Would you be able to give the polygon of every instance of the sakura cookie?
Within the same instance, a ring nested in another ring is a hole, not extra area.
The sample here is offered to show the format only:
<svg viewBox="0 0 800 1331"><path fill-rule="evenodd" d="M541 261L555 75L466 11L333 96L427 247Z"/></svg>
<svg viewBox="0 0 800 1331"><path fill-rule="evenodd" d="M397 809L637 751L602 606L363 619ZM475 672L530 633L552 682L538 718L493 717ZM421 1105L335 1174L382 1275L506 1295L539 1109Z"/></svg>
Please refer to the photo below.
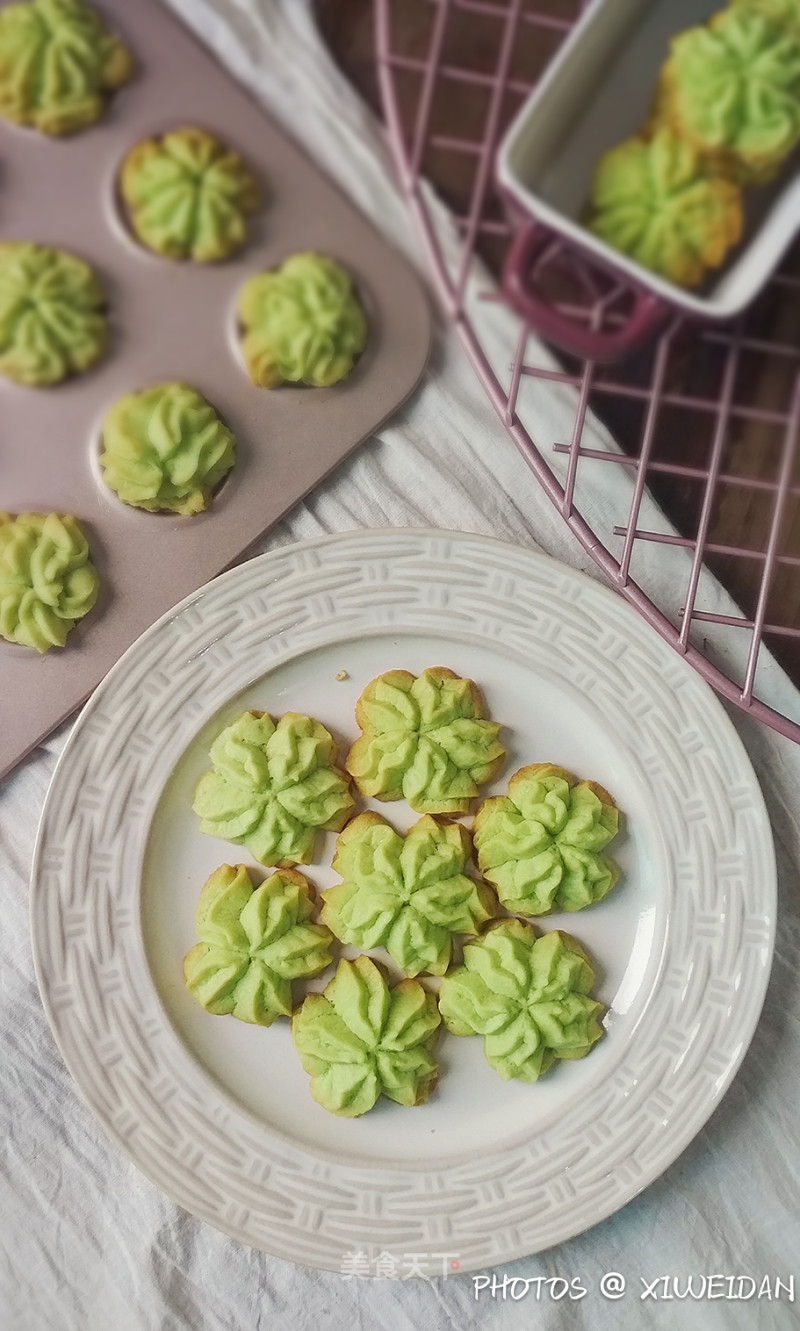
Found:
<svg viewBox="0 0 800 1331"><path fill-rule="evenodd" d="M0 242L0 375L27 387L47 387L87 370L103 355L108 339L105 291L90 265L68 251L31 242Z"/></svg>
<svg viewBox="0 0 800 1331"><path fill-rule="evenodd" d="M606 153L596 167L587 209L587 227L614 248L655 273L682 287L697 286L709 271L718 267L742 234L743 218L740 188L702 155L696 146L669 127L659 126L651 136L632 138Z"/></svg>
<svg viewBox="0 0 800 1331"><path fill-rule="evenodd" d="M800 141L800 30L780 23L753 7L740 5L720 11L707 24L686 30L674 37L663 75L666 114L675 130L701 152L744 183L767 179Z"/></svg>
<svg viewBox="0 0 800 1331"><path fill-rule="evenodd" d="M231 1015L243 1021L269 1027L279 1015L292 1015L292 981L317 975L330 964L332 938L328 929L312 920L315 907L310 885L299 871L282 869L255 888L245 865L223 865L210 876L202 889L196 915L196 926L200 941L188 952L183 965L187 989L204 1009L216 1015Z"/></svg>
<svg viewBox="0 0 800 1331"><path fill-rule="evenodd" d="M260 189L257 180L241 157L230 147L199 127L176 129L137 144L126 156L120 174L120 191L127 206L131 229L143 245L164 257L205 263L222 260L238 250L246 241L247 219L260 205Z"/></svg>
<svg viewBox="0 0 800 1331"><path fill-rule="evenodd" d="M454 937L472 934L496 912L494 893L465 873L471 850L469 834L458 824L440 822L425 815L402 837L379 814L369 811L353 819L339 836L333 866L344 881L325 892L321 918L341 941L366 949L383 947L402 971L412 977L423 972L442 975L450 962Z"/></svg>
<svg viewBox="0 0 800 1331"><path fill-rule="evenodd" d="M348 377L367 342L367 320L349 274L337 261L321 253L305 252L292 255L278 268L255 275L243 286L238 303L242 352L250 377L257 386L274 389L285 383L314 387L330 387Z"/></svg>
<svg viewBox="0 0 800 1331"><path fill-rule="evenodd" d="M311 717L287 712L276 722L266 712L247 711L218 734L209 752L214 767L197 782L192 808L201 817L200 831L247 847L256 860L265 865L285 867L311 862L319 830L340 831L354 808L347 777L336 765L336 744L326 728Z"/></svg>
<svg viewBox="0 0 800 1331"><path fill-rule="evenodd" d="M428 1100L438 1078L435 1046L441 1021L435 997L413 978L390 987L379 967L365 955L352 961L340 960L336 974L321 994L310 994L292 1020L292 1034L304 1068L311 1078L310 1088L313 1098L330 1113L345 1117L357 1117L372 1109L381 1095L403 1106L417 1106Z"/></svg>
<svg viewBox="0 0 800 1331"><path fill-rule="evenodd" d="M0 9L0 117L50 136L62 136L87 128L102 116L108 96L132 77L133 62L130 52L109 29L100 15L83 0L28 0L24 3L11 3Z"/></svg>
<svg viewBox="0 0 800 1331"><path fill-rule="evenodd" d="M190 385L171 381L122 396L107 412L103 424L103 450L99 460L105 481L122 502L152 512L168 511L187 516L201 512L210 505L214 491L235 462L235 438L211 404Z"/></svg>
<svg viewBox="0 0 800 1331"><path fill-rule="evenodd" d="M83 528L75 516L55 513L25 513L15 516L0 512L0 638L44 653L52 647L63 647L71 630L93 607L97 598L99 581Z"/></svg>
<svg viewBox="0 0 800 1331"><path fill-rule="evenodd" d="M536 764L523 767L510 778L507 795L484 800L476 812L473 834L478 864L483 875L495 888L506 909L524 915L542 915L554 910L577 911L603 899L614 886L619 876L618 868L603 852L618 831L619 813L608 791L594 782L578 781L572 774L552 764Z"/></svg>
<svg viewBox="0 0 800 1331"><path fill-rule="evenodd" d="M402 670L392 670L375 678L364 690L356 705L356 719L363 732L348 754L346 765L361 793L385 802L405 798L418 813L460 815L467 812L480 787L492 780L502 765L506 752L498 737L500 725L486 719L482 695L476 684L444 667L432 667L417 676Z"/></svg>
<svg viewBox="0 0 800 1331"><path fill-rule="evenodd" d="M443 979L439 994L439 1008L446 1028L456 1036L482 1035L486 1059L504 1080L535 1081L558 1060L583 1059L603 1033L599 1019L604 1007L590 997L595 975L589 958L574 938L559 930L538 936L532 926L512 918L493 923L481 938L464 946L464 963L450 971Z"/></svg>

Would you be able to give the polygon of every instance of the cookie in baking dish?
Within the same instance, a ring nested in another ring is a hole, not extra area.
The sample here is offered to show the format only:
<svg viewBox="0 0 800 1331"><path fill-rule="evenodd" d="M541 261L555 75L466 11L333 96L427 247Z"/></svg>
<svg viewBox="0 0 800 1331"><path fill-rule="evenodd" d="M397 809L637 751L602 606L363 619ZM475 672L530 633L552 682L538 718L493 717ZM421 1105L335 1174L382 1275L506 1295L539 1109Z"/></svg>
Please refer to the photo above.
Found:
<svg viewBox="0 0 800 1331"><path fill-rule="evenodd" d="M439 1076L435 1048L441 1021L435 997L414 979L406 979L390 988L380 967L363 954L352 961L340 960L336 974L322 993L309 995L292 1019L292 1033L304 1070L311 1076L310 1094L325 1110L343 1117L357 1117L371 1110L381 1095L403 1106L415 1106L427 1102Z"/></svg>
<svg viewBox="0 0 800 1331"><path fill-rule="evenodd" d="M66 250L25 242L0 242L0 375L27 387L44 387L53 385L72 375L84 372L102 356L108 341L105 293L96 275L86 262Z"/></svg>
<svg viewBox="0 0 800 1331"><path fill-rule="evenodd" d="M71 630L93 607L97 598L99 581L83 528L77 518L68 514L31 512L15 515L0 512L0 636L9 641L44 653L54 646L63 647Z"/></svg>
<svg viewBox="0 0 800 1331"><path fill-rule="evenodd" d="M171 512L187 516L201 512L210 505L214 491L235 462L235 440L232 432L221 420L212 405L187 383L169 382L125 395L116 401L104 416L102 438L103 450L99 458L105 481L124 503L153 512Z"/></svg>
<svg viewBox="0 0 800 1331"><path fill-rule="evenodd" d="M649 137L634 137L603 155L594 174L586 215L587 228L617 250L649 270L684 288L698 286L710 270L720 266L733 245L741 238L743 223L741 190L685 138L662 125Z"/></svg>
<svg viewBox="0 0 800 1331"><path fill-rule="evenodd" d="M143 245L165 258L203 262L221 261L245 245L248 218L260 205L260 184L238 153L202 128L186 127L167 132L138 143L125 158L120 173L120 191L127 209L131 230Z"/></svg>
<svg viewBox="0 0 800 1331"><path fill-rule="evenodd" d="M458 823L441 823L426 814L403 837L378 814L369 810L350 821L338 837L333 867L343 881L323 893L322 919L342 942L366 949L383 947L406 975L413 977L421 973L443 974L450 963L454 938L460 935L471 935L497 911L494 893L465 873L472 847L468 832Z"/></svg>
<svg viewBox="0 0 800 1331"><path fill-rule="evenodd" d="M274 388L286 383L328 388L348 377L367 342L367 320L350 276L338 262L322 254L308 252L291 255L279 268L258 274L247 281L239 296L238 307L242 352L250 377L259 387Z"/></svg>
<svg viewBox="0 0 800 1331"><path fill-rule="evenodd" d="M211 745L212 770L201 776L194 793L193 810L200 816L202 832L245 846L261 864L285 867L312 861L318 831L341 830L354 807L347 776L336 767L337 745L327 729L314 718L287 711L277 722L263 711L246 711L223 730Z"/></svg>
<svg viewBox="0 0 800 1331"><path fill-rule="evenodd" d="M800 141L800 31L777 22L752 7L740 6L719 11L708 23L681 32L673 39L662 77L667 117L676 131L744 184L768 178Z"/></svg>
<svg viewBox="0 0 800 1331"><path fill-rule="evenodd" d="M99 13L82 0L28 0L24 3L7 4L0 9L0 117L50 136L64 136L86 128L102 116L108 95L128 81L134 71L131 52L114 36Z"/></svg>
<svg viewBox="0 0 800 1331"><path fill-rule="evenodd" d="M213 871L202 889L196 913L196 928L200 940L184 958L184 975L188 990L206 1011L216 1015L230 1015L247 1023L269 1026L280 1016L292 1013L292 981L319 975L331 962L331 935L327 928L313 921L315 905L312 890L304 876L296 870L280 869L256 888L245 865L225 865Z"/></svg>
<svg viewBox="0 0 800 1331"><path fill-rule="evenodd" d="M599 1020L604 1006L590 997L595 975L589 958L575 938L559 929L539 936L531 925L512 918L494 922L478 940L465 944L463 964L450 970L441 983L438 1006L446 1029L456 1036L481 1035L487 1063L505 1080L535 1081L559 1060L583 1059L604 1033Z"/></svg>
<svg viewBox="0 0 800 1331"><path fill-rule="evenodd" d="M482 693L473 681L460 677L447 667L431 667L416 676L405 670L391 670L371 680L357 702L356 718L363 733L350 750L345 764L362 794L383 801L404 799L419 813L460 815L467 812L480 787L490 781L502 766L506 752L498 737L501 726L486 719Z"/></svg>
<svg viewBox="0 0 800 1331"><path fill-rule="evenodd" d="M619 812L610 794L596 782L580 781L561 767L545 763L525 766L510 778L507 795L484 800L475 814L473 837L479 868L508 910L525 915L541 915L556 910L574 912L602 900L613 888L619 877L618 866L603 852L619 830Z"/></svg>

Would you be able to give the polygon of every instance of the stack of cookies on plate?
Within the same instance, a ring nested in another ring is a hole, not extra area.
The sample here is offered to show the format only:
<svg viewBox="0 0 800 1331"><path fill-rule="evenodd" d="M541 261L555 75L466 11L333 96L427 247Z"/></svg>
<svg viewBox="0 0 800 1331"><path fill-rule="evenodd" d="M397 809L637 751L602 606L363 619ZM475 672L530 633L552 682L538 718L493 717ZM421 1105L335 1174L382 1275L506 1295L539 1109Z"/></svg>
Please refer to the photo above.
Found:
<svg viewBox="0 0 800 1331"><path fill-rule="evenodd" d="M276 721L265 711L245 711L218 734L210 748L212 767L197 782L192 803L203 833L244 846L272 874L260 883L246 864L221 864L202 887L195 919L199 940L183 959L188 991L207 1012L263 1026L291 1017L293 1038L314 1099L331 1113L355 1119L374 1107L380 1096L406 1107L426 1103L440 1076L436 1047L441 1027L456 1036L481 1036L487 1063L504 1079L533 1083L556 1063L584 1058L602 1035L603 1005L592 996L596 973L579 940L559 928L539 933L531 921L555 912L576 912L602 901L619 880L619 868L604 852L619 830L619 810L608 791L551 763L526 764L512 775L502 795L480 798L507 759L498 723L488 720L479 686L441 666L417 674L390 669L367 684L355 707L360 732L340 768L334 737L317 719L289 711ZM332 867L341 880L319 895L299 868L318 860L320 833L338 832ZM384 803L405 800L418 819L403 833L373 808L356 813L350 782L359 796ZM324 989L299 994L296 987L331 967L337 942L358 952L342 957ZM480 799L469 830L461 821Z"/></svg>

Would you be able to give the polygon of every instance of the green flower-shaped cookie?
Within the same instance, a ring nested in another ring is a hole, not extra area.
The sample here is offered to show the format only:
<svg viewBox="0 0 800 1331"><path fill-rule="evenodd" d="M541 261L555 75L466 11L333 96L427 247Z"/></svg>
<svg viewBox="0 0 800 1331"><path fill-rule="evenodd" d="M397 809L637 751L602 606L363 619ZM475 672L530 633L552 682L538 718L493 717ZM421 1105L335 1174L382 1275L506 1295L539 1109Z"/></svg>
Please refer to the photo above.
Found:
<svg viewBox="0 0 800 1331"><path fill-rule="evenodd" d="M190 950L183 963L187 987L203 1008L216 1015L230 1014L243 1021L268 1026L280 1015L292 1015L291 981L320 974L331 962L331 935L325 927L311 922L314 906L310 886L302 874L293 870L280 870L254 890L246 866L222 865L209 877L202 890L196 914L196 928L201 941Z"/></svg>
<svg viewBox="0 0 800 1331"><path fill-rule="evenodd" d="M112 35L100 15L82 0L30 0L26 3L11 3L0 9L0 116L19 125L31 126L48 135L65 135L87 127L101 116L107 95L131 77L133 63L129 51Z"/></svg>
<svg viewBox="0 0 800 1331"><path fill-rule="evenodd" d="M106 298L97 278L88 264L66 251L24 242L0 243L0 375L26 386L47 386L87 369L101 356L107 344Z"/></svg>
<svg viewBox="0 0 800 1331"><path fill-rule="evenodd" d="M313 1098L329 1112L346 1117L356 1117L372 1109L381 1093L401 1105L414 1106L428 1101L439 1071L433 1054L440 1021L435 998L416 981L408 978L390 989L378 966L363 955L352 961L340 960L336 974L321 994L310 994L292 1020L292 1033L305 1071L311 1076L310 1090Z"/></svg>
<svg viewBox="0 0 800 1331"><path fill-rule="evenodd" d="M619 878L617 867L602 852L618 831L618 811L608 792L594 782L578 782L567 772L551 764L538 764L521 768L509 781L508 795L485 800L476 811L473 834L479 867L509 911L538 916L554 910L575 911L603 899Z"/></svg>
<svg viewBox="0 0 800 1331"><path fill-rule="evenodd" d="M492 925L480 939L464 946L464 964L453 969L442 981L438 1004L446 1028L456 1036L483 1035L485 1058L504 1080L536 1081L558 1059L572 1060L584 1057L603 1033L598 1019L604 1006L588 997L595 978L589 959L573 937L557 930L538 937L533 927L518 920L504 920Z"/></svg>
<svg viewBox="0 0 800 1331"><path fill-rule="evenodd" d="M338 838L333 867L345 880L325 892L322 918L340 940L364 948L383 947L402 970L412 977L422 972L443 975L450 961L454 934L471 934L494 913L494 895L483 885L464 875L470 852L470 837L459 824L441 824L431 817L422 817L403 838L379 815L369 811L352 820Z"/></svg>
<svg viewBox="0 0 800 1331"><path fill-rule="evenodd" d="M664 75L669 117L676 130L703 152L713 156L746 179L753 175L757 178L781 162L800 141L800 35L747 7L723 10L706 25L692 28L674 37Z"/></svg>
<svg viewBox="0 0 800 1331"><path fill-rule="evenodd" d="M153 512L170 511L184 515L196 514L209 506L214 490L236 460L234 434L222 423L213 407L194 389L183 383L166 383L121 397L106 414L103 425L104 450L99 458L106 482L124 503Z"/></svg>
<svg viewBox="0 0 800 1331"><path fill-rule="evenodd" d="M587 227L611 246L678 285L690 287L700 283L708 270L720 266L731 246L739 240L743 226L741 192L734 183L719 173L691 144L668 127L660 127L651 138L633 138L604 154L595 171L588 207Z"/></svg>
<svg viewBox="0 0 800 1331"><path fill-rule="evenodd" d="M144 245L167 258L208 262L221 260L242 246L246 238L246 218L259 207L259 184L239 155L206 131L195 127L175 130L139 143L127 156L122 167L120 181L122 196L129 208L132 229Z"/></svg>
<svg viewBox="0 0 800 1331"><path fill-rule="evenodd" d="M221 732L209 750L214 767L198 781L192 806L201 819L201 831L246 846L260 863L284 867L312 861L317 830L341 830L353 807L347 777L335 766L336 744L328 731L317 720L289 711L276 724L266 712L247 711Z"/></svg>
<svg viewBox="0 0 800 1331"><path fill-rule="evenodd" d="M506 752L497 738L500 726L485 720L481 692L471 680L460 678L447 668L433 667L416 676L397 669L377 677L367 687L357 702L356 719L363 732L348 754L346 765L361 793L385 801L405 799L416 812L436 814L464 814L481 786L491 780L502 765Z"/></svg>
<svg viewBox="0 0 800 1331"><path fill-rule="evenodd" d="M69 632L94 606L98 591L98 575L91 561L86 538L77 519L69 515L53 513L26 513L16 516L0 512L0 637L43 653L53 646L63 647Z"/></svg>
<svg viewBox="0 0 800 1331"><path fill-rule="evenodd" d="M274 388L285 382L328 388L346 377L364 348L367 335L367 321L347 272L335 260L317 253L295 253L280 268L253 276L245 285L239 296L238 314L242 329L242 352L251 378L259 387Z"/></svg>

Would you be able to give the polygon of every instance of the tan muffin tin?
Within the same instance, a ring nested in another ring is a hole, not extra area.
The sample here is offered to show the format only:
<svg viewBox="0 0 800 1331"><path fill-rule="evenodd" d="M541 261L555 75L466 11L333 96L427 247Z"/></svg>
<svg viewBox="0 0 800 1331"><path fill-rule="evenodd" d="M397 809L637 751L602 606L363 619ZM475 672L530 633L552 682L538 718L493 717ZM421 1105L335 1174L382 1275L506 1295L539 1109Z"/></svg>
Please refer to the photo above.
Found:
<svg viewBox="0 0 800 1331"><path fill-rule="evenodd" d="M56 141L0 121L0 239L33 241L70 250L92 263L108 294L111 335L108 352L92 371L49 389L23 388L0 378L0 509L70 512L83 522L102 584L96 608L71 632L65 648L39 654L0 639L0 776L81 703L134 638L168 608L227 566L380 425L414 389L426 365L431 317L420 284L409 266L179 23L153 0L103 0L96 6L136 57L136 77L112 98L102 121L74 137ZM231 259L215 265L172 262L140 247L128 229L115 192L118 169L127 151L142 138L189 124L204 127L238 150L260 179L264 202L248 227L248 244ZM349 379L330 389L259 389L250 382L239 353L234 305L246 278L303 249L319 250L342 262L355 281L369 319L368 346ZM237 461L206 512L190 518L140 511L122 504L104 484L98 463L101 417L121 394L167 380L185 380L206 397L237 436Z"/></svg>

